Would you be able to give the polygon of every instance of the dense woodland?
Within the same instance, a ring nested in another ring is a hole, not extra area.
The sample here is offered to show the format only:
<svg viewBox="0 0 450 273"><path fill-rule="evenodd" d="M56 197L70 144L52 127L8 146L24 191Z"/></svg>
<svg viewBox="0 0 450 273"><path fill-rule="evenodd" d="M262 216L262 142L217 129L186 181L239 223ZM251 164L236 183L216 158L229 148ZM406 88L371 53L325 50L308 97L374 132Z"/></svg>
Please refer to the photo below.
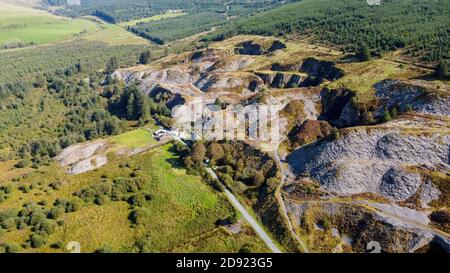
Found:
<svg viewBox="0 0 450 273"><path fill-rule="evenodd" d="M251 17L242 19L219 30L205 39L210 40L221 40L239 34L280 35L295 33L314 36L317 41L328 44L341 46L344 51L354 51L362 45L367 45L375 54L396 49L405 48L405 53L413 57L420 57L422 61L433 62L443 59L450 59L450 2L445 0L431 0L427 1L415 0L384 0L380 6L368 6L366 1L352 0L304 0L298 3L289 4Z"/></svg>
<svg viewBox="0 0 450 273"><path fill-rule="evenodd" d="M209 30L214 27L220 26L227 22L223 13L211 12L203 12L195 14L183 16L176 18L169 19L147 23L139 23L136 25L129 28L129 30L138 35L161 45L173 41L200 33Z"/></svg>
<svg viewBox="0 0 450 273"><path fill-rule="evenodd" d="M110 74L121 66L134 65L149 58L149 51L143 46L132 45L109 47L101 43L77 41L79 42L62 43L49 46L17 51L1 52L0 65L0 138L0 160L21 157L20 167L31 165L37 166L48 163L60 150L72 144L108 135L113 135L123 132L128 126L125 120L140 120L147 123L148 117L143 117L141 105L135 104L127 108L134 115L130 116L117 115L110 110L110 104L114 103L114 98L119 97L128 90L123 85L111 80ZM150 109L150 101L146 102L145 107Z"/></svg>
<svg viewBox="0 0 450 273"><path fill-rule="evenodd" d="M450 43L449 35L450 15L450 2L443 0L424 1L420 0L384 0L380 6L371 6L360 0L293 0L289 1L241 0L230 1L220 0L195 0L185 1L175 0L171 1L153 0L124 1L112 0L83 0L81 6L72 6L58 12L71 16L94 15L112 23L116 23L150 16L170 10L182 10L190 14L184 16L149 22L143 22L128 28L133 32L158 44L162 44L193 35L220 26L224 26L204 39L208 41L224 39L238 34L281 35L296 33L313 36L317 42L341 47L345 52L354 52L361 48L366 47L376 56L384 52L403 48L405 54L424 62L435 63L441 60L449 59Z"/></svg>
<svg viewBox="0 0 450 273"><path fill-rule="evenodd" d="M182 10L191 14L205 12L216 12L225 13L229 5L230 15L248 14L257 10L270 8L285 2L292 2L298 0L289 0L287 1L275 0L184 0L93 0L81 0L81 6L71 6L64 10L59 10L58 13L74 17L86 15L95 15L107 21L114 23L118 23L151 16L165 12L169 10ZM54 3L58 5L60 1L49 0L48 3Z"/></svg>
<svg viewBox="0 0 450 273"><path fill-rule="evenodd" d="M117 59L120 66L128 66L136 64L139 55L145 46L137 45L123 45L111 47L104 43L84 40L77 40L73 42L58 43L43 47L39 47L27 49L23 49L19 51L0 51L0 83L3 84L13 82L20 80L28 80L34 77L38 74L51 73L59 69L65 69L70 66L78 64L85 75L89 75L90 71L104 68L105 63L114 55Z"/></svg>
<svg viewBox="0 0 450 273"><path fill-rule="evenodd" d="M175 18L167 18L159 21L141 22L136 25L128 28L129 30L138 35L148 39L158 44L162 44L193 35L225 24L238 17L244 17L273 8L287 2L295 2L299 0L279 1L281 0L235 0L231 1L219 0L173 0L169 1L157 0L138 0L134 1L102 0L84 0L81 6L69 6L56 12L63 15L75 17L86 15L93 15L111 23L118 23L152 16L169 11L181 10L189 14L187 15ZM54 3L58 4L58 0Z"/></svg>

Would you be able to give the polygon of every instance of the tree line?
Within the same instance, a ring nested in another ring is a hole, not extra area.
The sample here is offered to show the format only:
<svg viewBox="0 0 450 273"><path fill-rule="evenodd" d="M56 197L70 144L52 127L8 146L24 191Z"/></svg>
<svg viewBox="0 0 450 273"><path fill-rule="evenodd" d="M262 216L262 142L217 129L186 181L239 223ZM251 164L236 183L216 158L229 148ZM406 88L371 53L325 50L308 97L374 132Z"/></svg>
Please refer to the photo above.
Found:
<svg viewBox="0 0 450 273"><path fill-rule="evenodd" d="M382 2L381 6L369 6L365 1L353 0L304 0L298 3L289 4L251 17L242 19L228 25L205 38L205 40L222 40L238 34L249 34L282 36L291 33L296 33L313 36L316 41L341 47L343 51L354 52L364 44L368 47L373 55L378 55L384 52L404 48L406 54L426 62L436 62L449 59L450 43L448 28L450 24L450 2L442 0L419 1L387 0Z"/></svg>

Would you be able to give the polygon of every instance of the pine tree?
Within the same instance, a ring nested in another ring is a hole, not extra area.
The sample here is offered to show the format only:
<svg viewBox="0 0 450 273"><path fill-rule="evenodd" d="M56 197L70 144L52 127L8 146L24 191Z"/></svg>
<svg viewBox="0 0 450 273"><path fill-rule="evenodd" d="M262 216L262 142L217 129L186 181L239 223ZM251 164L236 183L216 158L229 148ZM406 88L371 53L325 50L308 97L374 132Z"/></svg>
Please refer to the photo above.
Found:
<svg viewBox="0 0 450 273"><path fill-rule="evenodd" d="M356 56L361 61L366 61L370 60L371 56L370 51L368 47L365 43L362 43L358 48Z"/></svg>
<svg viewBox="0 0 450 273"><path fill-rule="evenodd" d="M136 89L134 89L134 115L136 119L140 119L147 120L149 119L149 105L147 97Z"/></svg>
<svg viewBox="0 0 450 273"><path fill-rule="evenodd" d="M147 51L142 52L140 56L139 61L140 64L144 64L144 65L149 63L151 60L151 54L149 50L145 50Z"/></svg>
<svg viewBox="0 0 450 273"><path fill-rule="evenodd" d="M135 111L134 106L135 106L134 102L135 100L134 93L130 92L128 98L127 97L126 113L126 117L128 120L132 120L135 119Z"/></svg>
<svg viewBox="0 0 450 273"><path fill-rule="evenodd" d="M392 117L390 112L385 106L382 119L383 122L388 122L392 120Z"/></svg>
<svg viewBox="0 0 450 273"><path fill-rule="evenodd" d="M119 68L118 62L116 57L111 57L107 63L106 68L106 73L109 74L113 73L113 72Z"/></svg>
<svg viewBox="0 0 450 273"><path fill-rule="evenodd" d="M448 62L447 64L444 60L440 60L437 66L436 67L435 72L435 76L439 77L440 78L445 78L449 77L450 73L449 74Z"/></svg>
<svg viewBox="0 0 450 273"><path fill-rule="evenodd" d="M396 107L393 107L390 112L391 112L391 116L394 117L396 117L398 115L398 111Z"/></svg>

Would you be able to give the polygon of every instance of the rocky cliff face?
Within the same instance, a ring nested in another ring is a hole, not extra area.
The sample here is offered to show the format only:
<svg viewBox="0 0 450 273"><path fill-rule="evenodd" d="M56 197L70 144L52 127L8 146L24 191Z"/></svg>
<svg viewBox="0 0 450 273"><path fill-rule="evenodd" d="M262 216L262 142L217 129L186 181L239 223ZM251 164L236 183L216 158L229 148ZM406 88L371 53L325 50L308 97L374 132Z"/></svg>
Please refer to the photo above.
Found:
<svg viewBox="0 0 450 273"><path fill-rule="evenodd" d="M318 78L322 78L331 81L338 79L344 75L344 71L336 67L334 62L328 61L324 61L318 60L314 58L308 58L301 64L300 71L307 73Z"/></svg>
<svg viewBox="0 0 450 273"><path fill-rule="evenodd" d="M365 251L366 244L370 241L378 241L385 252L416 252L432 244L444 251L450 251L450 240L447 233L442 230L442 221L438 218L437 230L428 217L432 210L445 208L444 213L448 208L447 196L450 179L450 118L426 114L412 113L397 118L393 121L377 126L365 126L342 129L336 134L328 136L296 150L286 158L294 175L298 177L308 177L318 183L318 188L305 189L305 183L293 182L284 189L287 196L289 211L303 229L311 214L326 218L328 224L337 230L333 232L324 229L309 231L309 236L323 236L328 233L328 247L332 246L354 251ZM436 183L426 173L440 173L440 182Z"/></svg>
<svg viewBox="0 0 450 273"><path fill-rule="evenodd" d="M375 85L376 92L375 94L381 104L375 115L382 115L382 111L386 108L390 109L396 107L398 111L402 112L408 109L408 108L418 112L435 115L446 116L450 116L450 90L444 85L440 90L429 86L423 81L409 81L385 80Z"/></svg>
<svg viewBox="0 0 450 273"><path fill-rule="evenodd" d="M237 45L235 49L235 52L239 54L246 55L262 55L267 54L274 51L286 48L285 44L279 40L272 40L274 41L269 40L255 41L251 40L253 41L246 41Z"/></svg>
<svg viewBox="0 0 450 273"><path fill-rule="evenodd" d="M303 83L304 78L302 75L293 73L286 73L278 72L274 73L270 72L256 72L255 74L268 86L272 88L296 88L302 86L302 81Z"/></svg>
<svg viewBox="0 0 450 273"><path fill-rule="evenodd" d="M397 121L390 122L382 126L352 128L347 130L341 131L340 136L334 139L326 139L301 148L289 155L288 160L292 168L297 175L306 174L317 180L326 190L341 195L348 195L367 192L376 193L389 199L397 201L403 201L413 196L424 182L419 174L407 167L423 165L431 167L439 165L449 166L450 134L445 120L436 121L434 129L426 117L413 117L409 116Z"/></svg>
<svg viewBox="0 0 450 273"><path fill-rule="evenodd" d="M316 202L307 202L299 203L288 201L288 212L297 219L294 224L309 234L313 241L310 247L312 251L329 252L339 252L343 251L368 252L369 241L380 245L380 252L416 252L428 245L433 244L442 251L450 251L450 240L445 234L427 226L428 220L426 214L418 212L412 209L378 203L356 202L334 202L330 201Z"/></svg>
<svg viewBox="0 0 450 273"><path fill-rule="evenodd" d="M78 174L93 170L99 168L107 163L107 157L105 152L108 148L109 142L102 140L98 140L88 143L86 143L73 145L65 149L55 158L59 163L63 167L67 168L67 173L72 174Z"/></svg>

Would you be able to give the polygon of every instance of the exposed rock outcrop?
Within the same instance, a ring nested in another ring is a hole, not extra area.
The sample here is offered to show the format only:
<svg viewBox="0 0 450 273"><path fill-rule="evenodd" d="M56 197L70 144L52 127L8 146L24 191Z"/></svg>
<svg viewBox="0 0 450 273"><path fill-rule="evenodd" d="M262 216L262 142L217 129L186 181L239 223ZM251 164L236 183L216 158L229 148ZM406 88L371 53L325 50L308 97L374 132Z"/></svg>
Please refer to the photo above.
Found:
<svg viewBox="0 0 450 273"><path fill-rule="evenodd" d="M273 52L277 50L286 48L285 44L279 40L275 40L273 41L247 41L237 45L235 49L236 53L244 55L264 55L268 53Z"/></svg>
<svg viewBox="0 0 450 273"><path fill-rule="evenodd" d="M178 105L180 105L184 104L186 100L185 99L181 94L177 93L174 92L169 89L164 87L161 85L156 85L150 92L149 94L150 96L159 100L163 100L170 109Z"/></svg>
<svg viewBox="0 0 450 273"><path fill-rule="evenodd" d="M263 84L263 81L258 77L252 73L246 72L237 72L233 73L213 73L209 74L204 78L197 82L196 81L196 85L202 92L215 92L219 91L224 92L234 92L241 93L248 90L253 89L250 91L259 91Z"/></svg>
<svg viewBox="0 0 450 273"><path fill-rule="evenodd" d="M439 247L445 251L450 251L450 239L445 235L426 226L428 222L426 215L411 209L401 207L394 205L389 205L376 203L358 202L298 202L289 201L287 207L289 212L297 221L296 225L300 226L307 231L314 228L318 220L323 219L327 219L327 229L330 237L336 237L340 240L342 244L352 248L353 251L360 252L366 252L369 242L374 241L380 244L381 252L414 252L434 241L438 243ZM314 236L315 231L309 231L310 236ZM309 215L314 215L315 217L311 219Z"/></svg>
<svg viewBox="0 0 450 273"><path fill-rule="evenodd" d="M336 67L334 62L318 60L314 58L308 58L304 60L299 70L315 77L320 78L326 79L330 81L333 81L340 78L344 75L344 71L341 69Z"/></svg>
<svg viewBox="0 0 450 273"><path fill-rule="evenodd" d="M321 119L326 120L335 125L341 127L345 125L349 126L358 116L354 116L353 113L349 114L351 110L351 101L355 94L355 93L347 89L342 88L338 89L332 89L324 88L321 92L321 98L322 108ZM346 122L342 122L343 119ZM347 117L345 119L342 117Z"/></svg>
<svg viewBox="0 0 450 273"><path fill-rule="evenodd" d="M322 84L323 82L323 78L314 76L312 75L310 75L298 86L303 87L307 87L318 86Z"/></svg>
<svg viewBox="0 0 450 273"><path fill-rule="evenodd" d="M291 63L283 64L279 63L275 63L271 65L271 70L274 71L299 71L301 67L301 63Z"/></svg>
<svg viewBox="0 0 450 273"><path fill-rule="evenodd" d="M255 74L260 78L261 78L264 83L265 84L270 87L279 89L282 88L295 88L301 86L302 82L303 79L301 75L297 74L287 73L277 72L279 73L261 72L256 72Z"/></svg>
<svg viewBox="0 0 450 273"><path fill-rule="evenodd" d="M271 87L274 88L284 88L285 84L286 84L286 80L285 75L281 73L277 73L274 78L271 84Z"/></svg>
<svg viewBox="0 0 450 273"><path fill-rule="evenodd" d="M400 121L393 121L384 126L360 127L341 131L339 138L319 141L296 150L288 156L288 160L293 170L297 175L306 174L319 181L324 188L339 195L346 195L367 192L375 193L394 201L403 201L414 195L424 181L422 177L409 167L423 165L428 166L441 165L448 166L450 159L449 153L450 143L450 134L445 120L434 128L429 128L433 125L425 119L408 117ZM412 123L409 127L404 126L408 120Z"/></svg>
<svg viewBox="0 0 450 273"><path fill-rule="evenodd" d="M294 88L299 87L302 81L302 76L297 74L293 74L286 84L285 87L288 88Z"/></svg>
<svg viewBox="0 0 450 273"><path fill-rule="evenodd" d="M107 163L107 159L106 155L102 154L108 147L108 142L104 140L99 140L92 142L86 143L73 145L65 149L55 158L59 163L62 167L66 167L69 174L78 174L82 173L99 168Z"/></svg>
<svg viewBox="0 0 450 273"><path fill-rule="evenodd" d="M377 116L381 116L385 108L389 109L396 107L399 112L404 112L409 108L412 110L423 113L445 116L450 116L450 91L443 87L445 89L440 90L428 85L423 81L410 81L388 80L384 80L374 86L376 90L375 96L380 100L380 106L376 114Z"/></svg>

